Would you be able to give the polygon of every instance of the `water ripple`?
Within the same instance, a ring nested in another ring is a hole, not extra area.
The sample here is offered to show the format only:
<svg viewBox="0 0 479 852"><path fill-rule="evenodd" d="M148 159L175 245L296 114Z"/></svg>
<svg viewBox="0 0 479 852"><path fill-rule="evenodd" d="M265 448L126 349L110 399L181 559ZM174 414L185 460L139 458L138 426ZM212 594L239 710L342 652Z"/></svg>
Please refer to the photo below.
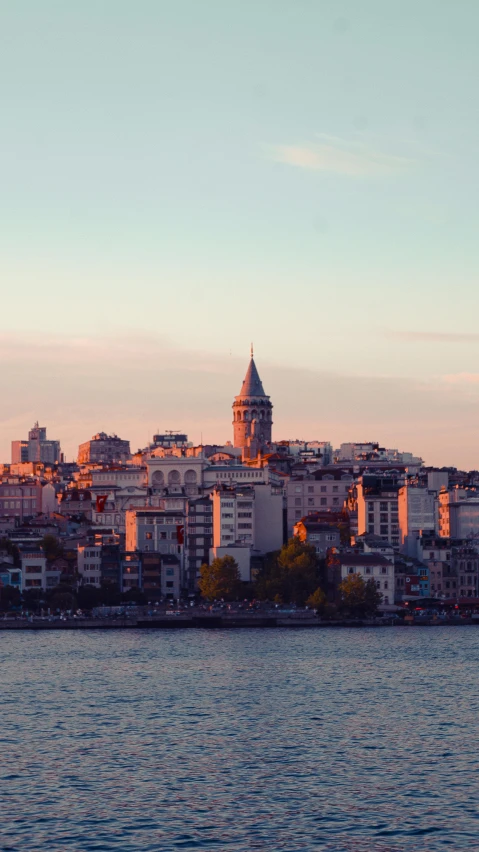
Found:
<svg viewBox="0 0 479 852"><path fill-rule="evenodd" d="M301 852L430 852L479 848L477 693L479 630L461 628L318 631L150 631L0 634L1 693L0 740L0 852L157 852L161 850L191 850Z"/></svg>

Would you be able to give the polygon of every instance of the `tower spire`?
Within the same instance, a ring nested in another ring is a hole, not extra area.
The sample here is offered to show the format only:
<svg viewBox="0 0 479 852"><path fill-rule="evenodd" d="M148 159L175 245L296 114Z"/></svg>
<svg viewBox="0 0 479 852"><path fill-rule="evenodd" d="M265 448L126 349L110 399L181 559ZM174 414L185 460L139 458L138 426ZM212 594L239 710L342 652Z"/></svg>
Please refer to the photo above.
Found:
<svg viewBox="0 0 479 852"><path fill-rule="evenodd" d="M252 359L254 354L253 347L253 342L251 342L250 351L250 356Z"/></svg>

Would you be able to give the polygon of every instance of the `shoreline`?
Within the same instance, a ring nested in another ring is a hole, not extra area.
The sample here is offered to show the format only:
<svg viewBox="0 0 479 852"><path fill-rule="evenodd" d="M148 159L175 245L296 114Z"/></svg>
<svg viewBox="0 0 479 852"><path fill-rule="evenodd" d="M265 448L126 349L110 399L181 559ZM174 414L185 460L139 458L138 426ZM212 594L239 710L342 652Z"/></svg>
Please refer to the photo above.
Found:
<svg viewBox="0 0 479 852"><path fill-rule="evenodd" d="M143 629L166 630L199 629L249 629L253 628L272 629L286 628L293 629L324 629L365 628L451 627L479 625L479 619L459 619L452 621L442 621L430 619L417 619L412 622L395 621L362 620L324 621L314 618L307 619L260 616L246 617L205 616L188 617L124 618L87 618L49 621L41 619L28 620L20 619L8 619L0 620L0 631L77 630L104 630Z"/></svg>

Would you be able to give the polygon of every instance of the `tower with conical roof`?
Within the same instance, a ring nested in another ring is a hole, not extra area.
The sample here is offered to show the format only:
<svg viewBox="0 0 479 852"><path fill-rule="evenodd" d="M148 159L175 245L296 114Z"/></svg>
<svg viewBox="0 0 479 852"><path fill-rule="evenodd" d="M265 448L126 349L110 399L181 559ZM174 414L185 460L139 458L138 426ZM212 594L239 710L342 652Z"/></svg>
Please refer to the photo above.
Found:
<svg viewBox="0 0 479 852"><path fill-rule="evenodd" d="M250 362L239 395L235 397L233 408L234 447L248 448L253 441L260 445L271 443L272 437L272 412L273 406L269 397L265 393L253 358L253 346L251 346L251 353Z"/></svg>

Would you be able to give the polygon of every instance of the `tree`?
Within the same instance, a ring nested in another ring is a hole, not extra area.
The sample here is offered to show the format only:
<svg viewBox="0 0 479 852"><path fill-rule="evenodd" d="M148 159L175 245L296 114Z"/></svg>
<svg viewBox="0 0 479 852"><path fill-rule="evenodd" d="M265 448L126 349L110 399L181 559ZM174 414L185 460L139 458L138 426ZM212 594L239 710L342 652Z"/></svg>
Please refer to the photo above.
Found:
<svg viewBox="0 0 479 852"><path fill-rule="evenodd" d="M57 558L63 555L64 550L63 546L55 535L47 534L42 537L41 546L48 561L52 561Z"/></svg>
<svg viewBox="0 0 479 852"><path fill-rule="evenodd" d="M87 584L78 588L77 599L78 607L83 610L88 611L101 605L103 601L102 590L92 585Z"/></svg>
<svg viewBox="0 0 479 852"><path fill-rule="evenodd" d="M362 617L371 616L375 614L382 599L382 595L377 591L375 582L372 578L365 582L362 576L358 574L349 574L342 582L339 587L340 597L340 605L341 609L353 617Z"/></svg>
<svg viewBox="0 0 479 852"><path fill-rule="evenodd" d="M23 603L24 608L37 612L40 607L43 599L43 591L39 588L31 588L26 590L22 593Z"/></svg>
<svg viewBox="0 0 479 852"><path fill-rule="evenodd" d="M147 601L147 597L145 593L138 587L133 587L124 592L123 592L121 596L122 602L129 603L133 603L137 605L146 605Z"/></svg>
<svg viewBox="0 0 479 852"><path fill-rule="evenodd" d="M18 546L5 536L0 539L0 551L5 551L9 556L13 556L13 563L15 567L20 567L21 563L20 552Z"/></svg>
<svg viewBox="0 0 479 852"><path fill-rule="evenodd" d="M311 608L319 612L323 611L326 604L326 596L322 589L319 587L306 599L306 605Z"/></svg>
<svg viewBox="0 0 479 852"><path fill-rule="evenodd" d="M199 589L203 597L211 600L223 598L226 600L236 600L240 596L242 584L238 565L232 556L226 555L223 557L214 559L210 565L203 564L200 569Z"/></svg>
<svg viewBox="0 0 479 852"><path fill-rule="evenodd" d="M15 608L21 606L21 595L18 588L7 584L6 586L0 587L0 609L5 611L11 608Z"/></svg>
<svg viewBox="0 0 479 852"><path fill-rule="evenodd" d="M293 537L282 547L281 551L269 554L257 578L256 591L257 597L261 599L274 599L277 595L286 603L295 603L299 605L304 605L305 601L315 590L319 585L322 563L317 557L315 547L305 542L301 542L298 537Z"/></svg>

